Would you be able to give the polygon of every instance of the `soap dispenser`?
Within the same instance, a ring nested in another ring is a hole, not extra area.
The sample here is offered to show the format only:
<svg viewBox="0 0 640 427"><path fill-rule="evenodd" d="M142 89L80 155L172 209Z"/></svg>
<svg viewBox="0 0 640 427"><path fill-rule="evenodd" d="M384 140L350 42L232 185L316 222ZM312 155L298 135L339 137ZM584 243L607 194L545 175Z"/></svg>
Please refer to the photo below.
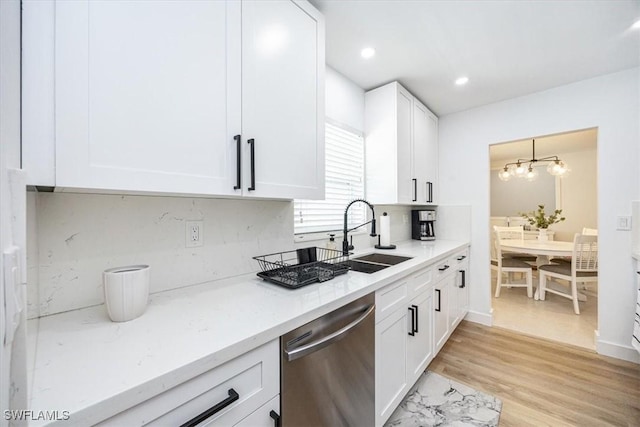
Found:
<svg viewBox="0 0 640 427"><path fill-rule="evenodd" d="M333 250L337 250L337 245L335 241L335 234L329 234L330 238L326 245L326 248L329 249Z"/></svg>

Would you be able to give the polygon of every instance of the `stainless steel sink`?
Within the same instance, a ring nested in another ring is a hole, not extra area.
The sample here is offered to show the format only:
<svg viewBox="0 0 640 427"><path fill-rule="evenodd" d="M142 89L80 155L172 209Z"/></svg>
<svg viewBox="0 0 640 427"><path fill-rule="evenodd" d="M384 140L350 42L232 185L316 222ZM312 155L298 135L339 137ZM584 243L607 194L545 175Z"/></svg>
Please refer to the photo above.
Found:
<svg viewBox="0 0 640 427"><path fill-rule="evenodd" d="M366 262L361 262L354 260L350 260L343 263L349 266L350 270L353 271L365 273L370 274L381 270L389 267L390 265L379 264Z"/></svg>
<svg viewBox="0 0 640 427"><path fill-rule="evenodd" d="M411 257L400 256L377 253L374 253L365 255L351 259L344 263L349 266L352 271L360 272L370 274L411 259Z"/></svg>
<svg viewBox="0 0 640 427"><path fill-rule="evenodd" d="M382 264L391 265L395 265L411 259L411 257L400 256L380 253L374 253L365 255L352 259L358 261L363 261Z"/></svg>

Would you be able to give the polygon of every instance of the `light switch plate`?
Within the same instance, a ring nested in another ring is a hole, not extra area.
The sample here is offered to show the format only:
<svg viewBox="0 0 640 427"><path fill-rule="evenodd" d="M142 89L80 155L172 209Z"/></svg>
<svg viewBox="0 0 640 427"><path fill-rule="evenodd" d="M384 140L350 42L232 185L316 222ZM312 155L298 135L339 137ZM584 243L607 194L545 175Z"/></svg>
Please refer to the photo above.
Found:
<svg viewBox="0 0 640 427"><path fill-rule="evenodd" d="M619 230L626 231L631 230L631 217L629 216L618 216L617 219L617 225L616 229Z"/></svg>

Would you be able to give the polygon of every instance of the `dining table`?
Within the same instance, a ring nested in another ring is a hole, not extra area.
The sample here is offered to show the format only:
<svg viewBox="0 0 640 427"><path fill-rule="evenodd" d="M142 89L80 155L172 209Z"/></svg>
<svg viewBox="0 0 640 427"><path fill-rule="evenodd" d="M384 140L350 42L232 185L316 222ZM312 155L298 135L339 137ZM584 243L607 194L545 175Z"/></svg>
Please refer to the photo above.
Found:
<svg viewBox="0 0 640 427"><path fill-rule="evenodd" d="M500 246L502 252L512 252L528 254L537 256L536 266L540 266L549 263L551 258L560 257L572 257L573 253L574 243L572 242L551 240L544 241L523 239L500 239ZM539 284L534 295L535 300L539 300ZM585 301L587 296L580 294L578 296L579 300Z"/></svg>

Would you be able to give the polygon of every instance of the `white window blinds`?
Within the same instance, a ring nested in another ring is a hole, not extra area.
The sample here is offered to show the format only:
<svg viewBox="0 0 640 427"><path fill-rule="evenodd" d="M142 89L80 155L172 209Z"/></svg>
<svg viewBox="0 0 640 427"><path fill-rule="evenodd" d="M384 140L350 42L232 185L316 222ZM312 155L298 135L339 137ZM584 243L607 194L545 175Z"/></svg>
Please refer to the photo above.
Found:
<svg viewBox="0 0 640 427"><path fill-rule="evenodd" d="M343 230L344 211L348 203L354 199L364 198L364 142L362 137L353 132L326 122L325 133L325 200L294 200L294 230L296 234L304 233ZM365 222L366 206L362 203L356 203L350 208L348 221L350 229Z"/></svg>

